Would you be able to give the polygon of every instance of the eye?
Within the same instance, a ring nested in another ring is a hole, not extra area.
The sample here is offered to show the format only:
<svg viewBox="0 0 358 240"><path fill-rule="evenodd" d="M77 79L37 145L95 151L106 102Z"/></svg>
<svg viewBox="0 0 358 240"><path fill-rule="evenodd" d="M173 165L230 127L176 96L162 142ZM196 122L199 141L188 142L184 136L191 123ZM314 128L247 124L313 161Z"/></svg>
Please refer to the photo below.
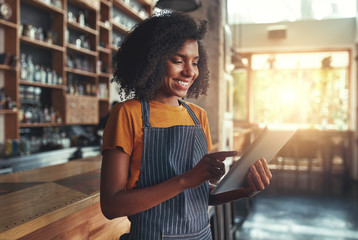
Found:
<svg viewBox="0 0 358 240"><path fill-rule="evenodd" d="M198 66L198 62L193 62L192 65L196 67Z"/></svg>
<svg viewBox="0 0 358 240"><path fill-rule="evenodd" d="M175 64L181 64L184 62L182 60L178 59L171 59L171 62Z"/></svg>

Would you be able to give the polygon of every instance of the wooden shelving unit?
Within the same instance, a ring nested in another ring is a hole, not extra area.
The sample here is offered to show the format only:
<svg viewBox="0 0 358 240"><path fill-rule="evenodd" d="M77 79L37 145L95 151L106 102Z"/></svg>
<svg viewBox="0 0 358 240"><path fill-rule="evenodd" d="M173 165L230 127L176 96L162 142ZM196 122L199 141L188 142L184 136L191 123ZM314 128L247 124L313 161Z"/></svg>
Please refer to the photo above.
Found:
<svg viewBox="0 0 358 240"><path fill-rule="evenodd" d="M120 35L124 37L131 28L114 20L113 11L120 12L122 17L131 21L139 22L144 20L146 16L151 15L152 7L152 0L131 0L131 2L124 0L60 0L56 6L50 4L42 0L4 0L12 8L12 16L8 19L0 19L0 29L4 29L4 51L10 55L16 56L16 65L0 64L0 71L4 77L4 88L7 96L16 102L17 110L1 109L0 114L5 120L5 139L20 139L20 128L27 128L56 127L75 124L86 125L96 125L101 117L106 115L110 107L109 87L112 76L112 57L118 47L119 41L114 45L114 36ZM19 115L22 104L27 104L27 101L21 101L20 94L20 85L23 88L34 87L50 93L46 102L60 113L62 121L53 123L21 123ZM32 56L34 64L49 69L57 74L62 80L55 84L21 79L21 66L20 61L23 54ZM71 94L67 92L70 81L81 82L87 87L91 88L90 95ZM45 32L53 34L54 38L44 39L24 34L24 29L29 25L37 28L42 28ZM76 115L76 112L81 112L83 116ZM82 68L81 64L87 66Z"/></svg>

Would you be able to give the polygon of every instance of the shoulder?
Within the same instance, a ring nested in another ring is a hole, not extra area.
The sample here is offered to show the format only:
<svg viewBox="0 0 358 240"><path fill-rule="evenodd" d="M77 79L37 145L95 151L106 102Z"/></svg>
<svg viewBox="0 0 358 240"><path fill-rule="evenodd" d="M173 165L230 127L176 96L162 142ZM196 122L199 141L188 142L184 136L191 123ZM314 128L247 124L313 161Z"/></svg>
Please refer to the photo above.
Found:
<svg viewBox="0 0 358 240"><path fill-rule="evenodd" d="M134 112L138 111L139 108L140 110L141 105L140 101L136 99L133 99L118 103L112 107L111 113L112 112L118 113L121 112Z"/></svg>
<svg viewBox="0 0 358 240"><path fill-rule="evenodd" d="M207 113L205 109L195 104L190 102L184 101L193 111L197 117L198 117L200 121L205 120L206 120L207 116Z"/></svg>
<svg viewBox="0 0 358 240"><path fill-rule="evenodd" d="M111 108L109 119L112 122L134 121L132 120L141 117L141 105L139 100L133 99L132 100L128 100L123 102L118 103Z"/></svg>
<svg viewBox="0 0 358 240"><path fill-rule="evenodd" d="M206 110L203 108L193 103L187 101L183 101L194 111L199 112L205 112L206 114Z"/></svg>

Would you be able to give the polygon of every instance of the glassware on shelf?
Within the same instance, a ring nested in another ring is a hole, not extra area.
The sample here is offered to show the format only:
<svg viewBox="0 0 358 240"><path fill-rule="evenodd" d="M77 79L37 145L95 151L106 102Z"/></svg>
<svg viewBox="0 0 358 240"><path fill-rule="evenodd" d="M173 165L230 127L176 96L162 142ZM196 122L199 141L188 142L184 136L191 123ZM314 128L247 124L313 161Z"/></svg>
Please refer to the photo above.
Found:
<svg viewBox="0 0 358 240"><path fill-rule="evenodd" d="M102 66L102 62L103 61L99 60L97 62L97 70L96 68L97 72L97 73L101 73L102 71L101 72Z"/></svg>
<svg viewBox="0 0 358 240"><path fill-rule="evenodd" d="M44 41L44 35L43 30L40 26L39 28L37 28L35 33L35 37L37 40Z"/></svg>
<svg viewBox="0 0 358 240"><path fill-rule="evenodd" d="M29 54L27 58L28 68L27 67L28 71L26 72L28 72L27 79L28 81L32 82L34 81L34 77L35 69L34 64L32 58L31 54L30 56Z"/></svg>
<svg viewBox="0 0 358 240"><path fill-rule="evenodd" d="M81 26L85 26L85 15L83 11L80 11L78 14L78 22Z"/></svg>
<svg viewBox="0 0 358 240"><path fill-rule="evenodd" d="M50 110L46 107L45 107L43 112L44 114L44 122L51 122L51 117L49 111Z"/></svg>
<svg viewBox="0 0 358 240"><path fill-rule="evenodd" d="M44 66L41 66L41 83L45 84L47 80L46 81L47 75L47 74Z"/></svg>
<svg viewBox="0 0 358 240"><path fill-rule="evenodd" d="M0 89L0 109L5 109L6 101L6 96L5 91L4 89Z"/></svg>
<svg viewBox="0 0 358 240"><path fill-rule="evenodd" d="M52 73L50 68L46 68L46 83L48 84L52 84L53 82L51 81L53 81L52 77Z"/></svg>
<svg viewBox="0 0 358 240"><path fill-rule="evenodd" d="M34 82L41 82L41 69L39 65L35 65L34 80Z"/></svg>
<svg viewBox="0 0 358 240"><path fill-rule="evenodd" d="M20 77L22 80L26 80L28 79L27 74L28 76L27 70L28 72L28 65L26 59L26 55L23 53L21 53L20 63L21 69Z"/></svg>
<svg viewBox="0 0 358 240"><path fill-rule="evenodd" d="M25 113L26 123L33 123L33 107L29 107L25 108Z"/></svg>

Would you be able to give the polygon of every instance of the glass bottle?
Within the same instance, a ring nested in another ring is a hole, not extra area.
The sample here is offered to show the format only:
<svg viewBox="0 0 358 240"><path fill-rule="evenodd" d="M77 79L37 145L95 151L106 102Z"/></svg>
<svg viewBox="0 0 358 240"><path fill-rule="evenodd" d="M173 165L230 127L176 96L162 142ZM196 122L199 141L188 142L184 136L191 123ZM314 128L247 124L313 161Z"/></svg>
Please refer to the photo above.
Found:
<svg viewBox="0 0 358 240"><path fill-rule="evenodd" d="M74 94L77 95L79 94L79 85L78 80L74 80Z"/></svg>
<svg viewBox="0 0 358 240"><path fill-rule="evenodd" d="M26 61L26 55L23 53L22 52L20 61L21 69L20 78L23 80L27 80L27 69L28 65Z"/></svg>
<svg viewBox="0 0 358 240"><path fill-rule="evenodd" d="M44 116L45 122L50 122L51 121L51 117L49 113L49 111L47 107L45 107L44 110Z"/></svg>
<svg viewBox="0 0 358 240"><path fill-rule="evenodd" d="M53 107L51 107L50 110L50 115L51 123L55 123L56 121L56 113Z"/></svg>
<svg viewBox="0 0 358 240"><path fill-rule="evenodd" d="M84 95L85 92L84 85L81 80L78 85L78 91L79 95Z"/></svg>
<svg viewBox="0 0 358 240"><path fill-rule="evenodd" d="M84 12L80 11L78 15L78 23L82 26L86 25L85 24L85 16Z"/></svg>
<svg viewBox="0 0 358 240"><path fill-rule="evenodd" d="M41 82L41 69L39 65L35 65L34 80L34 82Z"/></svg>
<svg viewBox="0 0 358 240"><path fill-rule="evenodd" d="M52 70L52 84L57 85L58 85L57 75L55 71L56 70Z"/></svg>
<svg viewBox="0 0 358 240"><path fill-rule="evenodd" d="M5 91L4 89L0 89L0 109L5 109L6 98Z"/></svg>
<svg viewBox="0 0 358 240"><path fill-rule="evenodd" d="M46 72L45 67L41 66L41 83L45 84L46 82L46 74L47 76Z"/></svg>
<svg viewBox="0 0 358 240"><path fill-rule="evenodd" d="M26 119L26 123L32 123L33 121L33 108L31 107L27 108L26 107L25 115Z"/></svg>
<svg viewBox="0 0 358 240"><path fill-rule="evenodd" d="M47 84L53 84L52 79L52 73L50 68L47 68L46 71L46 77L47 75L46 79L48 80L46 80Z"/></svg>
<svg viewBox="0 0 358 240"><path fill-rule="evenodd" d="M28 55L27 60L28 66L27 70L28 68L28 72L27 79L28 81L33 82L34 80L34 76L35 68L33 63L32 56L30 55Z"/></svg>
<svg viewBox="0 0 358 240"><path fill-rule="evenodd" d="M34 87L34 100L37 102L35 103L40 103L42 90L40 87L36 87L35 89Z"/></svg>

